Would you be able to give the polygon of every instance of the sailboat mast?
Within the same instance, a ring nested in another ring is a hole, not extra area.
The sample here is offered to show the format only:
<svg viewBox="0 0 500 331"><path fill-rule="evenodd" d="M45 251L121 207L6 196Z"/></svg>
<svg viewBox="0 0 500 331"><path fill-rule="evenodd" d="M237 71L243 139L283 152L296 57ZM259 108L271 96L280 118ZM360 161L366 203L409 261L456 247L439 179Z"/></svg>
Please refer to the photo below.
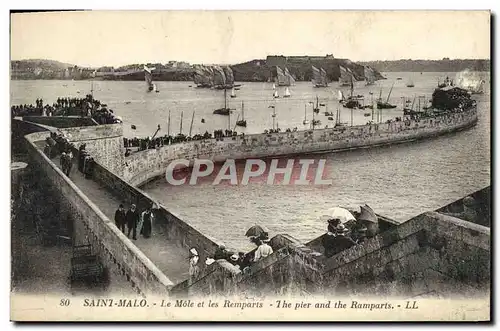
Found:
<svg viewBox="0 0 500 331"><path fill-rule="evenodd" d="M275 128L275 122L276 112L275 107L277 106L274 106L273 109L273 117L272 115L273 119L273 131Z"/></svg>
<svg viewBox="0 0 500 331"><path fill-rule="evenodd" d="M353 108L351 108L351 128L353 125Z"/></svg>
<svg viewBox="0 0 500 331"><path fill-rule="evenodd" d="M242 100L242 120L244 120L244 103Z"/></svg>
<svg viewBox="0 0 500 331"><path fill-rule="evenodd" d="M315 126L316 122L315 124L315 113L313 108L312 117L312 127L314 131ZM313 107L314 109L314 105L313 103Z"/></svg>
<svg viewBox="0 0 500 331"><path fill-rule="evenodd" d="M393 89L394 85L394 82L392 85L386 101L387 104L388 102Z"/></svg>
<svg viewBox="0 0 500 331"><path fill-rule="evenodd" d="M307 118L307 114L306 116L307 112L307 106L305 103L304 108L304 122Z"/></svg>
<svg viewBox="0 0 500 331"><path fill-rule="evenodd" d="M227 91L228 90L224 89L224 108L227 109Z"/></svg>
<svg viewBox="0 0 500 331"><path fill-rule="evenodd" d="M192 119L191 121L189 133L189 136L191 136L193 124L195 112L193 111Z"/></svg>
<svg viewBox="0 0 500 331"><path fill-rule="evenodd" d="M181 113L180 129L180 134L182 134L182 129L183 115L183 110Z"/></svg>
<svg viewBox="0 0 500 331"><path fill-rule="evenodd" d="M170 130L171 114L171 110L169 110L168 123L168 128L167 135L170 136Z"/></svg>

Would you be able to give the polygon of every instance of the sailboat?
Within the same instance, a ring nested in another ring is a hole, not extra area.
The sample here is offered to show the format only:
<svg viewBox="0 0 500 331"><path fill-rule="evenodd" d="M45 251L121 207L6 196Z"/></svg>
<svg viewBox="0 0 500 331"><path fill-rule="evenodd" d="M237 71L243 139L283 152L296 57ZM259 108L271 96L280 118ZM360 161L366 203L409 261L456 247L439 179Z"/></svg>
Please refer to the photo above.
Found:
<svg viewBox="0 0 500 331"><path fill-rule="evenodd" d="M279 95L277 90L275 88L273 95L274 98L279 98Z"/></svg>
<svg viewBox="0 0 500 331"><path fill-rule="evenodd" d="M195 65L194 70L193 77L193 81L196 85L196 87L201 88L205 88L210 87L210 81L207 69L204 67L199 65Z"/></svg>
<svg viewBox="0 0 500 331"><path fill-rule="evenodd" d="M354 85L352 79L351 81L350 96L346 99L344 99L342 103L344 107L351 109L358 108L363 108L362 104L361 103L364 99L364 95L354 95Z"/></svg>
<svg viewBox="0 0 500 331"><path fill-rule="evenodd" d="M144 66L145 80L148 88L148 92L150 92L154 90L154 85L152 82L152 71L156 68L148 68L145 64Z"/></svg>
<svg viewBox="0 0 500 331"><path fill-rule="evenodd" d="M305 110L303 124L305 125L309 124L309 121L307 119L307 105L305 105Z"/></svg>
<svg viewBox="0 0 500 331"><path fill-rule="evenodd" d="M278 86L290 86L294 84L295 82L294 78L292 76L286 67L283 71L280 67L276 66L277 77L276 78L276 82Z"/></svg>
<svg viewBox="0 0 500 331"><path fill-rule="evenodd" d="M228 90L224 89L224 106L225 107L214 110L213 114L222 115L230 115L231 111L231 109L227 107L227 91Z"/></svg>
<svg viewBox="0 0 500 331"><path fill-rule="evenodd" d="M247 125L247 123L245 119L244 118L244 104L242 100L242 119L236 121L236 125L239 126L246 127Z"/></svg>
<svg viewBox="0 0 500 331"><path fill-rule="evenodd" d="M415 86L412 80L411 79L407 82L406 87L407 87L411 88Z"/></svg>
<svg viewBox="0 0 500 331"><path fill-rule="evenodd" d="M396 106L389 103L389 99L392 92L393 86L394 88L394 82L392 86L385 102L383 102L381 97L382 91L381 89L380 92L379 98L377 101L377 108L380 109L391 109L396 108Z"/></svg>
<svg viewBox="0 0 500 331"><path fill-rule="evenodd" d="M340 75L339 82L340 86L350 86L355 79L353 74L351 70L342 66L339 65L340 71Z"/></svg>
<svg viewBox="0 0 500 331"><path fill-rule="evenodd" d="M154 91L157 93L161 92L158 90L160 89L158 89L156 84L153 84L154 88Z"/></svg>
<svg viewBox="0 0 500 331"><path fill-rule="evenodd" d="M291 96L289 88L287 87L285 90L283 97L283 98L287 98Z"/></svg>
<svg viewBox="0 0 500 331"><path fill-rule="evenodd" d="M226 89L226 78L225 71L219 66L214 66L213 69L213 87L216 89Z"/></svg>
<svg viewBox="0 0 500 331"><path fill-rule="evenodd" d="M230 97L232 98L236 98L235 90L234 86L231 91L231 93Z"/></svg>
<svg viewBox="0 0 500 331"><path fill-rule="evenodd" d="M273 84L273 90L277 89L276 88L276 86L274 82Z"/></svg>
<svg viewBox="0 0 500 331"><path fill-rule="evenodd" d="M320 110L319 105L319 99L317 95L316 98L316 103L315 107L313 103L313 112L318 113L319 113Z"/></svg>
<svg viewBox="0 0 500 331"><path fill-rule="evenodd" d="M313 77L312 80L313 86L317 88L323 87L327 87L328 86L328 82L327 75L326 71L322 68L319 69L314 66L312 66Z"/></svg>
<svg viewBox="0 0 500 331"><path fill-rule="evenodd" d="M372 68L368 66L365 66L364 68L365 84L366 86L373 85L375 82L375 76L374 72Z"/></svg>
<svg viewBox="0 0 500 331"><path fill-rule="evenodd" d="M222 68L225 76L225 88L233 88L235 87L234 82L234 75L232 70L229 66L225 66Z"/></svg>

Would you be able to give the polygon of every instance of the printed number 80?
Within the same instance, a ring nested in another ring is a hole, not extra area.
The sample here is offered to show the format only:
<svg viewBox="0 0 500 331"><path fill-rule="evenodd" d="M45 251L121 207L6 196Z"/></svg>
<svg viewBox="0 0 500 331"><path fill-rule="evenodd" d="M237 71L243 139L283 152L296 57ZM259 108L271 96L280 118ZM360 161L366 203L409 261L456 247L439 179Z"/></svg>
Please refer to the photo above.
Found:
<svg viewBox="0 0 500 331"><path fill-rule="evenodd" d="M68 299L61 299L60 304L60 306L69 306L70 304L70 300Z"/></svg>

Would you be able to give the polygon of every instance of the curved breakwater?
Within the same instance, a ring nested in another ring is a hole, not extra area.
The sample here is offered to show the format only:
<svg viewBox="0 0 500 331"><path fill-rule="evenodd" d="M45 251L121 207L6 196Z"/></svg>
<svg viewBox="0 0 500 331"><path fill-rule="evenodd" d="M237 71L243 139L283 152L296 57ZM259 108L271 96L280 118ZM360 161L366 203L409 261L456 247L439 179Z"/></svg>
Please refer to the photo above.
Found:
<svg viewBox="0 0 500 331"><path fill-rule="evenodd" d="M142 151L133 154L126 158L126 163L123 176L131 185L140 186L154 179L164 175L166 168L173 160L182 159L190 160L191 164L196 159L206 159L216 162L223 162L228 159L236 159L261 158L325 152L332 152L393 144L428 138L464 129L477 124L477 107L469 109L418 120L406 120L364 125L278 133L243 135L213 139L208 139L192 141L165 146L161 148Z"/></svg>

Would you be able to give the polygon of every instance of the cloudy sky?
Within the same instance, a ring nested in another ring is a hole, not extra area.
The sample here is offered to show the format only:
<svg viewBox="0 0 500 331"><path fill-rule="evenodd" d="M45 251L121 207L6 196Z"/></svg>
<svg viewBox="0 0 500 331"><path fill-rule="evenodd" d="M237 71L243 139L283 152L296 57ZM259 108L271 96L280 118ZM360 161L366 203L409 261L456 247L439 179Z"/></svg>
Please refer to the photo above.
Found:
<svg viewBox="0 0 500 331"><path fill-rule="evenodd" d="M305 11L128 11L91 11L85 12L11 14L11 59L50 59L83 66L121 65L135 63L157 62L165 63L171 60L181 60L193 63L236 63L276 54L291 55L319 55L332 54L336 57L348 58L354 61L377 60L463 58L490 58L490 17L488 12L467 12L463 11L437 12L417 11L413 12Z"/></svg>

